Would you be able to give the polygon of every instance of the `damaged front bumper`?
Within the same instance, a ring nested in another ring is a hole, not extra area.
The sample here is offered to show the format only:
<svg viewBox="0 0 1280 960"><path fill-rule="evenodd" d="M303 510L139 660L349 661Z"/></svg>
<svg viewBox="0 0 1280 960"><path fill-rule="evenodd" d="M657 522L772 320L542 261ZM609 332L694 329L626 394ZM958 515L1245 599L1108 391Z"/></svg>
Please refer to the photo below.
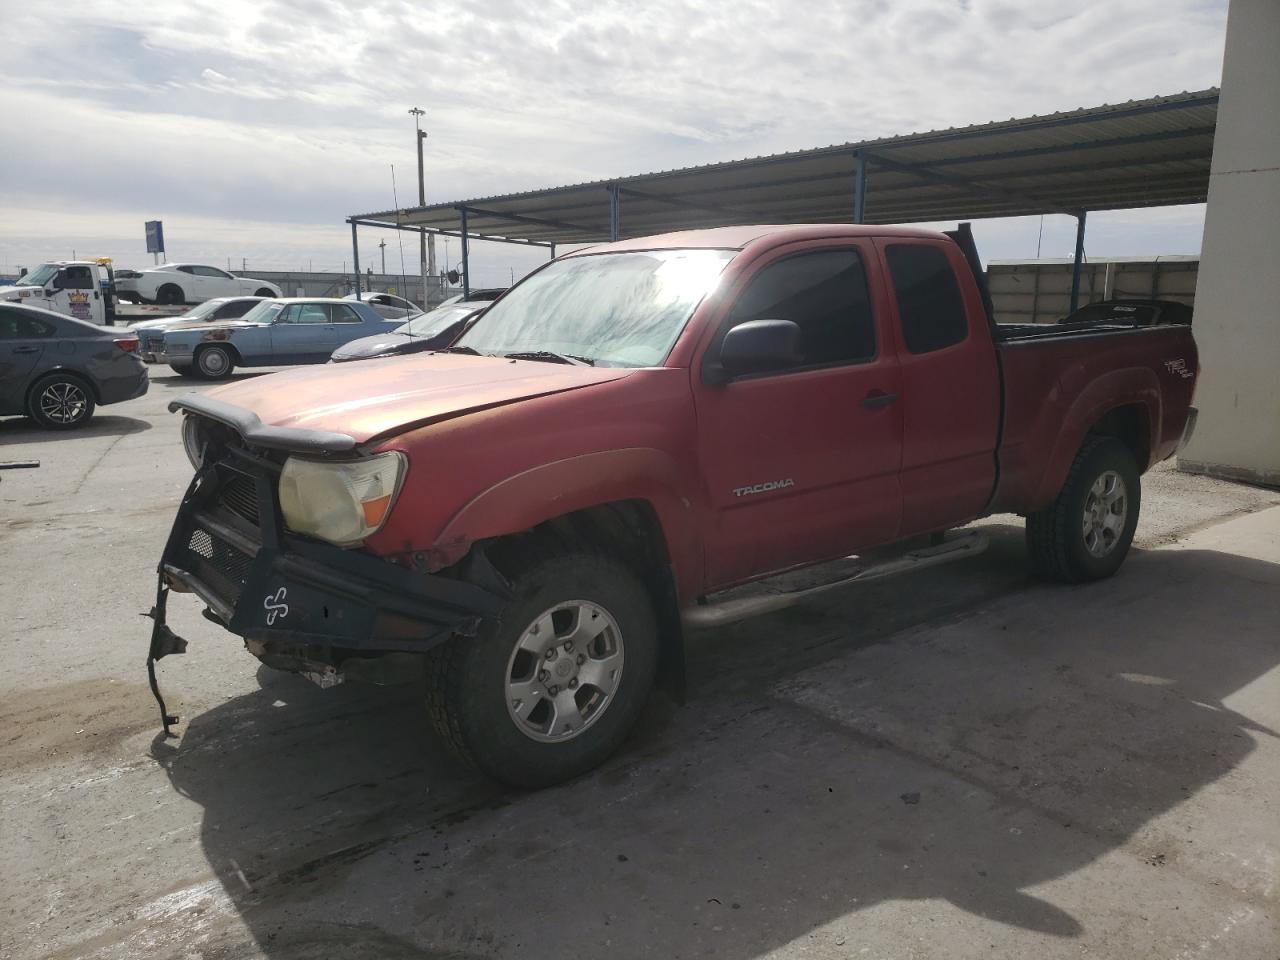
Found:
<svg viewBox="0 0 1280 960"><path fill-rule="evenodd" d="M505 595L505 583L478 553L463 579L421 573L368 554L290 535L283 530L276 491L279 464L246 447L229 446L210 453L185 494L159 564L156 603L148 615L154 620L147 664L150 684L160 706L166 735L177 718L167 712L155 678L154 662L169 654L185 652L186 643L165 624L169 593L193 593L207 605L205 616L244 639L249 650L269 665L332 676L346 659L356 662L391 653L423 653L454 634L473 635L482 619L496 615Z"/></svg>

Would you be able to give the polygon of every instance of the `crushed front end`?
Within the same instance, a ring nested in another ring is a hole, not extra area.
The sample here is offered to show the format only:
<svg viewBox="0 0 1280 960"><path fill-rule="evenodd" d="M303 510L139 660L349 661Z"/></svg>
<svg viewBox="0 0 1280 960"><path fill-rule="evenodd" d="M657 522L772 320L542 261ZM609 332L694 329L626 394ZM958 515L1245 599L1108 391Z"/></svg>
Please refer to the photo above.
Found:
<svg viewBox="0 0 1280 960"><path fill-rule="evenodd" d="M205 616L244 639L247 648L267 665L310 675L319 680L335 677L348 666L398 653L421 654L454 634L473 635L483 617L495 615L502 600L503 583L489 568L470 578L425 574L355 549L292 533L283 521L279 478L293 456L311 463L352 463L361 455L354 440L342 434L265 426L252 413L211 398L191 395L172 402L170 409L185 412L184 443L198 469L182 501L160 561L155 605L148 615L154 620L147 664L152 690L160 706L166 735L177 718L167 712L155 678L155 661L169 654L184 652L187 644L166 626L169 593L192 593L206 605Z"/></svg>

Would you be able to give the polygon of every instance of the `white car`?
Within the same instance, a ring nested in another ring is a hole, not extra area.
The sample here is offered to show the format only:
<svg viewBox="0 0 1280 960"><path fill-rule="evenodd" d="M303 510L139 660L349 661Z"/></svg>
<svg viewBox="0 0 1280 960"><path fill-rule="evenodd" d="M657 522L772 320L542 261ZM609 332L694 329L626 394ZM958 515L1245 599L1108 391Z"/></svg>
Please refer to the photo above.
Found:
<svg viewBox="0 0 1280 960"><path fill-rule="evenodd" d="M168 263L136 271L116 271L116 291L122 298L165 304L199 303L213 298L238 296L281 297L283 291L276 285L264 280L236 276L215 266L184 263Z"/></svg>
<svg viewBox="0 0 1280 960"><path fill-rule="evenodd" d="M407 299L386 292L365 292L358 297L353 293L342 298L351 301L359 299L371 306L377 313L389 319L407 319L423 314L424 310L418 305Z"/></svg>

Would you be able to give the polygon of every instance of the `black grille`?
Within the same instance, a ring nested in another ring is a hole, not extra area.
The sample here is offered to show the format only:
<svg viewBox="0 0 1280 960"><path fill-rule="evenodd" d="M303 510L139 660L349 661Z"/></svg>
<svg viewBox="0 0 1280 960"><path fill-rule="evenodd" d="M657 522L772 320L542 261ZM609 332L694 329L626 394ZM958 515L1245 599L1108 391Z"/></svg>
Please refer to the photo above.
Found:
<svg viewBox="0 0 1280 960"><path fill-rule="evenodd" d="M243 474L225 468L220 470L217 498L220 505L256 526L259 524L259 512L257 496L256 483L253 479Z"/></svg>
<svg viewBox="0 0 1280 960"><path fill-rule="evenodd" d="M203 560L234 587L234 599L237 598L251 567L252 557L211 532L197 526L192 532L188 544L188 549Z"/></svg>

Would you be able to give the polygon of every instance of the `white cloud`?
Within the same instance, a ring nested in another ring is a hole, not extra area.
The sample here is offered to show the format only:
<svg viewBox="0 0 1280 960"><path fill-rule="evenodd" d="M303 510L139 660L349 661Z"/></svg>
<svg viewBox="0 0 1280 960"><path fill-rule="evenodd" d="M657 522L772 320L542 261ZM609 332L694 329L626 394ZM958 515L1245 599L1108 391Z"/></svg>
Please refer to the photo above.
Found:
<svg viewBox="0 0 1280 960"><path fill-rule="evenodd" d="M223 223L226 229L197 238L167 227L167 236L236 255L266 232L297 228L316 243L315 259L340 261L345 251L344 215L392 206L390 164L395 163L402 204L413 198L414 150L408 106L428 109L428 199L449 200L1116 101L1214 85L1219 77L1226 4L1193 0L1082 0L1067 7L1053 0L820 0L802 5L749 0L734 4L560 0L545 4L498 0L472 6L387 0L174 0L163 5L87 0L58 25L58 42L11 44L0 67L0 114L9 119L0 164L0 204L32 219L4 221L0 241L12 249L18 236L128 236L112 224L161 217L173 225ZM4 13L8 37L48 36L40 6L11 1ZM41 213L74 210L79 222L52 230ZM1136 228L1125 234L1142 243L1165 243L1166 232Z"/></svg>

